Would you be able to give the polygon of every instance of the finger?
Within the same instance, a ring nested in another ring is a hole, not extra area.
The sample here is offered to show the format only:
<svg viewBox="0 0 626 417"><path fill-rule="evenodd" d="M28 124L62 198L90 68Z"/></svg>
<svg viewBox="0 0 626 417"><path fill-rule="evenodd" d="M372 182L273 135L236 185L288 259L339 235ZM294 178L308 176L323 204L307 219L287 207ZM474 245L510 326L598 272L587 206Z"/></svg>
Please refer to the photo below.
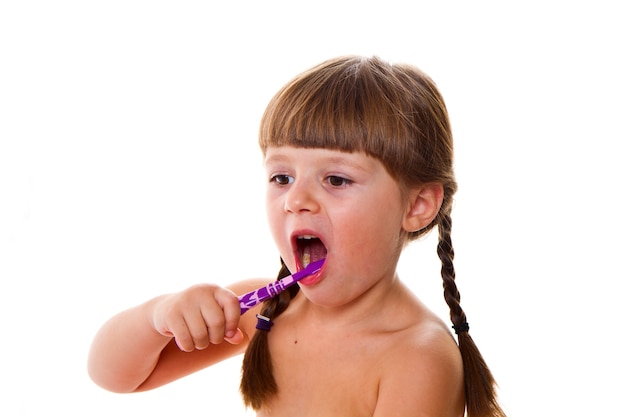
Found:
<svg viewBox="0 0 626 417"><path fill-rule="evenodd" d="M194 348L200 350L207 348L210 343L210 330L200 309L198 307L198 310L185 316L185 321L188 329L188 333L190 334Z"/></svg>
<svg viewBox="0 0 626 417"><path fill-rule="evenodd" d="M152 317L152 327L163 336L174 338L175 342L181 351L190 351L194 349L193 339L190 334L182 311L177 305L177 299L181 294L172 294L170 295L161 297L155 305Z"/></svg>
<svg viewBox="0 0 626 417"><path fill-rule="evenodd" d="M223 289L223 292L216 294L216 300L222 308L224 315L224 336L227 338L236 338L240 331L238 328L241 315L241 310L238 298L233 292L227 289Z"/></svg>
<svg viewBox="0 0 626 417"><path fill-rule="evenodd" d="M186 352L191 352L194 348L194 342L187 325L184 319L181 316L180 319L175 320L172 325L169 326L171 332L179 349Z"/></svg>
<svg viewBox="0 0 626 417"><path fill-rule="evenodd" d="M231 344L235 345L239 344L243 341L244 337L242 332L241 330L237 328L235 334L232 336L225 336L224 340Z"/></svg>
<svg viewBox="0 0 626 417"><path fill-rule="evenodd" d="M208 329L208 339L211 344L219 344L223 342L225 334L225 321L224 313L218 304L213 304L212 305L203 307L202 312L205 324L205 328Z"/></svg>

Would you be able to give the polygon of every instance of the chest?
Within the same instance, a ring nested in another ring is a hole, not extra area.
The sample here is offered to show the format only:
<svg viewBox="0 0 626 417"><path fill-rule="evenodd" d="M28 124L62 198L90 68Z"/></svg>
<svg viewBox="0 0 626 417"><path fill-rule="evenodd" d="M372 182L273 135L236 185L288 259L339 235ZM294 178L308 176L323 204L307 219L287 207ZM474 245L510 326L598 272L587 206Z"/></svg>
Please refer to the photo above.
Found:
<svg viewBox="0 0 626 417"><path fill-rule="evenodd" d="M313 332L286 326L281 328L274 325L269 342L275 378L280 391L272 402L272 416L313 416L318 417L344 415L357 416L371 416L375 409L381 370L384 360L380 344L347 331L332 335L324 333L323 329Z"/></svg>

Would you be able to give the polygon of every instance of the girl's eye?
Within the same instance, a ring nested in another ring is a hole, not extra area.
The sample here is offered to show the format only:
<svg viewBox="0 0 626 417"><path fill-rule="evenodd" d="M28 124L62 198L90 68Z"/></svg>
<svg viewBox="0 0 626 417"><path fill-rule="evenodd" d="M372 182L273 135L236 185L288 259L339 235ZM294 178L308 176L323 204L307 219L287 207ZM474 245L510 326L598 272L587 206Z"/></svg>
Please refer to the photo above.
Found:
<svg viewBox="0 0 626 417"><path fill-rule="evenodd" d="M285 185L289 184L293 182L293 178L287 175L281 174L275 174L277 175L273 175L270 179L270 182L279 185Z"/></svg>
<svg viewBox="0 0 626 417"><path fill-rule="evenodd" d="M352 181L348 179L338 176L332 175L327 177L327 180L330 185L334 187L341 187L346 186L352 183Z"/></svg>

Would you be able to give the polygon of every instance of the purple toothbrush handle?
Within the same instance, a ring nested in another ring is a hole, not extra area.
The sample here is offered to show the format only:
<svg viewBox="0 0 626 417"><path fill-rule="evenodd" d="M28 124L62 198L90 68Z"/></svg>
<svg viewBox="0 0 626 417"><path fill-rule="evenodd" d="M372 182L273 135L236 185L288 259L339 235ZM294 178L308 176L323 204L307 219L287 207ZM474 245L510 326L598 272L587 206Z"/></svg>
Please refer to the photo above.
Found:
<svg viewBox="0 0 626 417"><path fill-rule="evenodd" d="M247 293L238 297L240 304L241 314L264 301L277 295L303 278L319 271L324 263L325 259L322 259L311 263L301 271L295 273L279 280L271 283L266 286Z"/></svg>

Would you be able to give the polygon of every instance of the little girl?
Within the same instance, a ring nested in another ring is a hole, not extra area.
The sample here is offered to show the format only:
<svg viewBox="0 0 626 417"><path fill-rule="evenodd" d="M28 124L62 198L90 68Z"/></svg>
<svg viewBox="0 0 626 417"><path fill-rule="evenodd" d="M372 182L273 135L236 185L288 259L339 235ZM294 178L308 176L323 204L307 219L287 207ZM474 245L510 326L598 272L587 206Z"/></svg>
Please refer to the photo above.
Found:
<svg viewBox="0 0 626 417"><path fill-rule="evenodd" d="M378 58L350 56L329 60L299 75L280 90L270 102L261 121L259 143L264 156L267 184L267 208L270 228L282 260L278 279L304 268L310 262L325 259L321 270L243 315L237 296L268 284L268 279L240 281L224 289L212 284L197 285L180 292L157 297L112 317L96 335L90 352L89 371L94 382L114 392L134 392L152 389L243 352L241 391L245 404L255 409L258 416L464 416L505 416L496 399L493 377L472 340L455 282L450 211L456 184L454 176L452 135L444 102L431 78L412 66L387 63ZM444 295L458 343L441 319L423 305L398 277L395 270L403 247L437 226L439 236L438 255L441 260Z"/></svg>

